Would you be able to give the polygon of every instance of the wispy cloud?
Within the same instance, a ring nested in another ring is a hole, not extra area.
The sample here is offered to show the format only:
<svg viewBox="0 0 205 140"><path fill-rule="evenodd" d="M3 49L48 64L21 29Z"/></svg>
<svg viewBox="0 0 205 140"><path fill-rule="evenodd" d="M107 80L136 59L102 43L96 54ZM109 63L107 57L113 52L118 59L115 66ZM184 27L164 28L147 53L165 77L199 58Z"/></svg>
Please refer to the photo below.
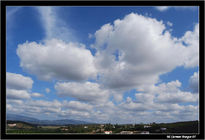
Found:
<svg viewBox="0 0 205 140"><path fill-rule="evenodd" d="M60 39L66 41L71 41L76 40L73 34L73 30L69 28L66 22L60 18L59 17L57 7L43 6L39 7L36 7L36 8L40 14L41 17L40 18L44 28L45 32L45 39L54 39L52 38Z"/></svg>
<svg viewBox="0 0 205 140"><path fill-rule="evenodd" d="M6 12L6 23L7 33L6 40L10 42L9 43L11 42L12 38L12 29L15 25L14 22L15 24L14 19L15 21L15 15L19 10L20 12L20 8L21 9L24 7L7 7Z"/></svg>
<svg viewBox="0 0 205 140"><path fill-rule="evenodd" d="M11 7L13 8L10 7L8 8L7 9L7 13L6 11L7 19L9 19L18 11L23 7Z"/></svg>
<svg viewBox="0 0 205 140"><path fill-rule="evenodd" d="M171 7L165 6L156 6L155 8L160 11L165 11L169 9Z"/></svg>
<svg viewBox="0 0 205 140"><path fill-rule="evenodd" d="M156 9L162 12L165 11L166 11L171 8L174 8L178 10L185 10L186 9L193 10L197 8L196 6L155 6Z"/></svg>

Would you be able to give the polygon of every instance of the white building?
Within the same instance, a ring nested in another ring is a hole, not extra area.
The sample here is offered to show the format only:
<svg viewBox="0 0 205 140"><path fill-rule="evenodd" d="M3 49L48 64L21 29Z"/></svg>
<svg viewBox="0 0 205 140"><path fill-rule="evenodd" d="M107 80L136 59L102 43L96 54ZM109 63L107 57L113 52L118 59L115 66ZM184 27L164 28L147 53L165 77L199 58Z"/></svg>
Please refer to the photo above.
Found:
<svg viewBox="0 0 205 140"><path fill-rule="evenodd" d="M60 130L67 131L68 131L68 128L63 128Z"/></svg>
<svg viewBox="0 0 205 140"><path fill-rule="evenodd" d="M12 127L16 126L16 124L8 124L8 126Z"/></svg>
<svg viewBox="0 0 205 140"><path fill-rule="evenodd" d="M88 128L88 126L84 126L84 128Z"/></svg>
<svg viewBox="0 0 205 140"><path fill-rule="evenodd" d="M104 131L105 134L112 134L112 131Z"/></svg>
<svg viewBox="0 0 205 140"><path fill-rule="evenodd" d="M159 128L163 131L167 130L167 128Z"/></svg>
<svg viewBox="0 0 205 140"><path fill-rule="evenodd" d="M144 125L144 128L150 128L152 126L148 125Z"/></svg>
<svg viewBox="0 0 205 140"><path fill-rule="evenodd" d="M142 131L141 134L149 134L149 131Z"/></svg>

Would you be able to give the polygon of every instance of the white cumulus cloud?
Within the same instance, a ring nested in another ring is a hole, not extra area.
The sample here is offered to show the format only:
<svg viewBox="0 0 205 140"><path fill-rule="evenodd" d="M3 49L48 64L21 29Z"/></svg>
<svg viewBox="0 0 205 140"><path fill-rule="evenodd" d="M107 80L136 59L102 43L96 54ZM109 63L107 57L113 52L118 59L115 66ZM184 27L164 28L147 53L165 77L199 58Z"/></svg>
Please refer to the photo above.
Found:
<svg viewBox="0 0 205 140"><path fill-rule="evenodd" d="M10 89L6 89L6 97L9 99L29 99L30 98L30 94L25 90L20 90Z"/></svg>
<svg viewBox="0 0 205 140"><path fill-rule="evenodd" d="M13 73L7 72L6 75L6 84L7 88L20 90L27 89L25 90L30 89L32 88L33 80L29 77L24 76L20 74Z"/></svg>
<svg viewBox="0 0 205 140"><path fill-rule="evenodd" d="M190 92L182 91L179 89L181 86L181 81L180 83L177 79L176 81L173 81L165 84L165 83L159 85L155 91L158 95L155 99L156 102L165 103L181 103L196 102L194 103L198 102L198 94L193 94Z"/></svg>
<svg viewBox="0 0 205 140"><path fill-rule="evenodd" d="M83 103L79 101L68 101L70 102L66 101L63 101L62 106L65 108L69 108L71 110L86 111L91 111L93 108L93 106L86 103Z"/></svg>
<svg viewBox="0 0 205 140"><path fill-rule="evenodd" d="M164 74L171 71L177 67L177 66L194 67L198 65L198 51L199 47L198 36L198 23L195 27L194 31L187 31L183 37L178 39L172 36L169 31L167 31L164 23L153 18L143 16L136 13L131 13L120 20L120 19L115 20L113 25L109 23L104 25L95 33L96 41L92 46L98 50L95 57L95 64L100 74L101 82L106 86L110 88L137 88L139 89L157 83L160 75ZM187 42L187 46L183 45L183 41ZM192 40L192 42L188 42L188 38ZM117 56L113 54L117 52Z"/></svg>
<svg viewBox="0 0 205 140"><path fill-rule="evenodd" d="M39 79L44 80L51 80L55 79L60 80L74 80L78 81L82 80L86 80L91 77L95 77L96 71L94 64L94 59L90 51L86 49L84 45L77 43L66 43L63 41L55 39L51 40L47 40L44 44L33 42L27 42L23 44L18 45L17 54L19 56L20 60L20 66L27 71L32 74L35 74Z"/></svg>
<svg viewBox="0 0 205 140"><path fill-rule="evenodd" d="M71 82L58 82L55 86L56 91L59 96L66 96L75 98L81 101L85 101L93 103L103 102L107 100L109 96L109 92L108 91L101 88L99 84L95 83L87 82L83 83Z"/></svg>

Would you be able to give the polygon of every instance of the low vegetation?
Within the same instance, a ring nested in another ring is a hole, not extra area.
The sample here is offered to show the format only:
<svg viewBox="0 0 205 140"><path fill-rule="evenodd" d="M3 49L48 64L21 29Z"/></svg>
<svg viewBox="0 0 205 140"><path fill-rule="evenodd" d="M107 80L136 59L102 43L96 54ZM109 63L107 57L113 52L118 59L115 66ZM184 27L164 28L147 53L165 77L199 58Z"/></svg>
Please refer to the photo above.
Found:
<svg viewBox="0 0 205 140"><path fill-rule="evenodd" d="M7 121L7 128L6 130L7 134L24 134L53 133L71 134L75 133L94 134L104 134L104 133L109 131L109 134L139 134L143 132L154 133L197 133L198 131L198 121L177 122L175 123L165 123L137 124L91 124L73 125L53 126L41 126L33 124L31 124L19 121Z"/></svg>

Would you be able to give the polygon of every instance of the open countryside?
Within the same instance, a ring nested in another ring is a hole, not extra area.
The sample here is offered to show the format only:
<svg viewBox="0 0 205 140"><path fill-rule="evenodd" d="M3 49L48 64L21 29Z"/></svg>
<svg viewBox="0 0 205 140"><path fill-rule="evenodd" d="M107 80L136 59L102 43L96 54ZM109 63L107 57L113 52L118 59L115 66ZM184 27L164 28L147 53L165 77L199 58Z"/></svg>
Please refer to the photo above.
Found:
<svg viewBox="0 0 205 140"><path fill-rule="evenodd" d="M171 133L198 133L198 126L199 122L197 121L176 122L174 123L153 123L155 122L148 124L112 124L82 124L54 125L42 125L32 124L20 121L7 121L7 134L37 134L42 133L65 134L117 134L140 134Z"/></svg>

